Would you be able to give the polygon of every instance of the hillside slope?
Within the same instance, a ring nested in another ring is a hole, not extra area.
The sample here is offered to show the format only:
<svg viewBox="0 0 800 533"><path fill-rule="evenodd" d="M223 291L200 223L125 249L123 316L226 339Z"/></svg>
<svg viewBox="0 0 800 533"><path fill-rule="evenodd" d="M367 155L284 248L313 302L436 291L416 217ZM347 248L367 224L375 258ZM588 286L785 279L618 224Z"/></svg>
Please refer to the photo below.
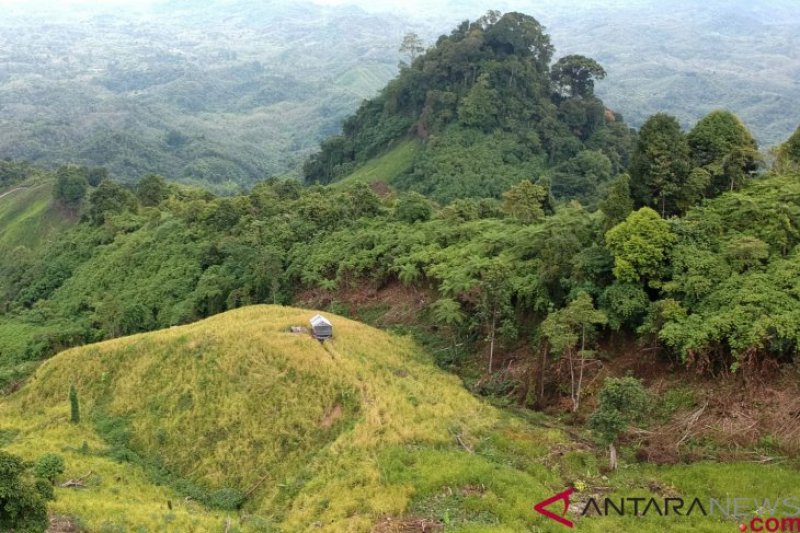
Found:
<svg viewBox="0 0 800 533"><path fill-rule="evenodd" d="M0 250L9 251L18 246L25 246L31 249L36 247L41 243L54 236L69 225L69 219L57 209L53 201L52 182L38 182L32 181L16 185L4 190L0 189Z"/></svg>
<svg viewBox="0 0 800 533"><path fill-rule="evenodd" d="M51 512L77 518L91 531L215 531L233 517L233 531L420 531L422 524L451 531L557 531L563 526L534 514L531 505L574 482L589 494L683 494L692 496L761 493L773 488L791 497L792 470L780 466L706 464L658 468L632 465L609 479L601 476L597 459L585 440L570 442L565 433L543 419L528 422L482 403L468 393L455 378L435 368L411 341L332 315L336 338L322 345L305 334L290 334L288 326L304 324L314 311L273 306L254 306L225 313L195 324L69 350L44 363L26 386L0 406L0 434L9 451L32 459L48 451L64 454L67 464L66 478L84 477L86 490L58 489ZM593 517L580 523L589 532L636 525L639 531L730 531L731 521L698 517L653 517ZM71 426L66 391L74 382L82 402L82 423ZM242 504L238 518L230 510Z"/></svg>
<svg viewBox="0 0 800 533"><path fill-rule="evenodd" d="M494 516L510 527L523 525L530 516L530 500L550 492L543 483L558 485L557 477L539 462L548 454L547 445L561 440L558 432L538 430L535 443L527 432L468 394L454 377L435 369L411 342L339 317L334 318L336 339L322 345L308 336L286 332L291 324L305 324L313 312L289 308L261 306L237 310L192 325L66 351L44 364L26 387L2 411L3 434L17 434L10 448L24 454L39 437L59 452L68 439L76 448L92 426L109 440L119 457L122 448L197 484L210 494L225 488L232 494L249 493L245 511L294 532L318 523L323 531L367 531L384 516L399 516L408 510L411 502L439 491L442 486L462 487L484 483L485 492L463 508L465 524L471 516ZM77 511L90 526L102 523L110 478L97 487L57 499L55 509L68 515ZM84 433L69 427L66 389L75 382L82 404ZM468 453L465 447L497 448L501 455L517 451L521 464L511 465ZM131 528L145 517L121 512L112 520ZM94 468L94 458L69 475ZM493 434L503 425L509 437Z"/></svg>
<svg viewBox="0 0 800 533"><path fill-rule="evenodd" d="M0 154L53 167L68 161L108 167L119 180L132 182L153 171L177 180L231 193L250 186L263 177L294 171L319 140L333 132L341 119L394 75L404 22L390 15L370 15L356 8L335 8L301 2L203 2L202 9L184 2L161 2L156 5L106 6L101 3L64 8L61 4L17 5L0 23L5 68L0 77Z"/></svg>
<svg viewBox="0 0 800 533"><path fill-rule="evenodd" d="M402 146L409 146L408 136L421 140L414 151L402 150L401 165L392 165L391 183L401 189L417 191L445 204L461 198L499 197L511 186L526 179L552 183L556 197L578 198L590 204L598 199L602 186L627 165L634 137L621 118L594 96L595 81L605 78L605 70L592 59L577 55L566 56L551 64L555 49L539 21L523 13L490 13L473 22L465 21L412 61L374 97L364 101L357 111L343 122L341 134L327 138L302 167L306 184L364 180L387 159L391 161ZM593 182L586 190L576 191L570 186L576 175ZM382 161L370 161L378 155Z"/></svg>

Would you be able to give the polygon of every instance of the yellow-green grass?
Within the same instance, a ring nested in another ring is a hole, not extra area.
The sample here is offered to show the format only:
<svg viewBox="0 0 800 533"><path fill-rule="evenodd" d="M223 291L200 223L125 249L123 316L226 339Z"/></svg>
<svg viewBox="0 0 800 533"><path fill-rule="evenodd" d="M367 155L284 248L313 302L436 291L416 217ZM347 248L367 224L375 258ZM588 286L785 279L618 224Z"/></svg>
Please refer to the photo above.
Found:
<svg viewBox="0 0 800 533"><path fill-rule="evenodd" d="M154 484L149 474L141 467L133 464L114 461L101 452L108 447L86 423L75 425L68 423L61 405L40 408L36 413L15 413L8 409L3 409L0 438L11 443L4 449L33 461L44 453L58 453L65 458L66 470L59 482L69 479L81 480L86 488L56 488L56 500L49 504L48 510L52 514L76 518L92 532L101 531L105 527L113 526L128 531L169 532L198 532L223 531L227 517L236 520L235 514L208 510L168 487Z"/></svg>
<svg viewBox="0 0 800 533"><path fill-rule="evenodd" d="M471 515L489 516L510 532L531 519L530 504L559 484L557 476L541 464L552 445L563 441L560 431L530 428L472 397L455 377L438 370L411 340L388 334L340 317L333 317L336 337L323 345L307 335L288 333L290 325L304 325L314 312L268 305L236 310L190 325L66 351L43 364L27 385L0 408L0 429L15 435L10 449L31 458L45 451L62 452L66 446L79 447L83 439L100 449L100 441L89 434L109 420L124 421L132 436L126 444L134 451L211 490L230 487L251 493L243 511L289 530L368 531L384 516L401 516L447 487L455 491L474 484L486 487L481 496L466 499L465 527ZM104 491L69 492L59 489L57 511L77 515L93 528L106 520L105 508L114 500ZM135 491L154 503L118 515L117 521L131 527L153 513L155 528L167 498L161 488L136 487ZM70 427L67 388L76 384L84 417L78 429ZM91 455L76 464L76 454L69 451L70 474L91 468L87 461L103 461L102 468L114 468L108 461ZM108 479L109 489L125 490Z"/></svg>
<svg viewBox="0 0 800 533"><path fill-rule="evenodd" d="M341 180L334 183L334 185L343 185L357 183L369 183L378 182L391 183L393 179L410 170L420 146L419 140L409 139L401 142L386 152L372 159Z"/></svg>
<svg viewBox="0 0 800 533"><path fill-rule="evenodd" d="M0 250L8 251L17 246L24 246L33 249L46 240L52 238L69 224L68 219L61 214L54 203L52 193L52 182L35 182L31 181L1 192L9 192L0 199Z"/></svg>
<svg viewBox="0 0 800 533"><path fill-rule="evenodd" d="M412 341L331 314L336 337L322 345L305 334L289 333L289 326L305 324L314 311L274 306L255 306L225 313L195 324L69 350L44 363L27 385L0 405L0 440L13 452L32 460L46 452L63 453L68 464L67 479L93 471L84 490L58 489L52 512L80 517L92 532L109 523L129 531L222 531L227 516L240 531L293 531L367 532L389 518L415 517L443 521L448 532L562 531L564 527L535 514L533 504L575 482L594 492L631 496L678 494L688 497L786 497L798 495L795 470L784 466L703 464L666 467L627 465L604 480L598 466L602 461L585 442L573 442L551 421L535 416L527 420L489 406L467 392L456 377L439 370ZM732 531L736 521L700 517L649 517L595 517L579 520L577 528L587 531ZM241 511L234 514L206 509L175 490L188 480L209 492L228 487L249 494ZM82 422L70 425L67 391L75 383L82 405ZM133 453L145 459L131 463L112 461ZM155 465L167 468L170 475L154 475Z"/></svg>

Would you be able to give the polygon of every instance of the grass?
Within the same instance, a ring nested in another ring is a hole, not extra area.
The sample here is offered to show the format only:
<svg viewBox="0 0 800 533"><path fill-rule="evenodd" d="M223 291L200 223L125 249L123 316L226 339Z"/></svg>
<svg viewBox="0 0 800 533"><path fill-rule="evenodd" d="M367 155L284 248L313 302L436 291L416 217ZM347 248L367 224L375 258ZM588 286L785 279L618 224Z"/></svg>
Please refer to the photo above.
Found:
<svg viewBox="0 0 800 533"><path fill-rule="evenodd" d="M408 139L398 144L391 149L379 156L371 159L348 176L334 183L335 186L357 183L365 183L382 182L391 184L394 179L410 170L419 148L419 141Z"/></svg>
<svg viewBox="0 0 800 533"><path fill-rule="evenodd" d="M274 306L255 306L225 313L198 323L69 350L45 362L25 387L0 404L0 443L31 460L49 451L65 455L69 479L93 471L87 490L58 489L51 511L78 517L93 532L109 524L131 531L221 531L226 517L234 517L232 531L370 531L388 518L438 520L451 532L558 531L563 527L535 515L531 505L577 481L627 495L652 492L654 485L687 494L723 497L735 489L746 495L799 494L791 483L796 472L788 467L708 464L670 467L628 466L604 480L596 451L539 417L524 418L485 404L467 392L456 377L439 370L414 342L332 314L336 337L322 345L308 336L288 333L289 325L304 325L314 311ZM677 530L732 531L734 522L697 518L666 522L648 518L585 518L578 526L588 531L622 530L663 531L666 523ZM67 392L71 382L77 386L84 416L80 425L70 425ZM234 513L201 505L247 494L242 510Z"/></svg>
<svg viewBox="0 0 800 533"><path fill-rule="evenodd" d="M2 422L3 428L14 427L18 433L10 432L6 450L32 460L48 452L61 454L66 460L66 471L59 480L85 478L86 489L56 489L56 500L49 505L50 513L74 517L90 531L206 532L223 531L226 517L235 514L208 510L194 502L185 500L183 495L166 486L156 486L144 468L134 464L115 461L105 453L107 446L92 430L89 424L72 425L68 423L63 408L56 406L21 416L4 412Z"/></svg>
<svg viewBox="0 0 800 533"><path fill-rule="evenodd" d="M45 327L25 323L19 320L0 315L0 362L0 389L4 388L13 383L20 381L29 376L39 363L38 361L25 360L26 347L37 334L46 331Z"/></svg>
<svg viewBox="0 0 800 533"><path fill-rule="evenodd" d="M31 249L36 248L39 244L52 238L68 225L67 220L58 210L54 204L52 196L52 182L26 182L11 188L26 187L0 198L0 250L9 251L15 247L23 245Z"/></svg>

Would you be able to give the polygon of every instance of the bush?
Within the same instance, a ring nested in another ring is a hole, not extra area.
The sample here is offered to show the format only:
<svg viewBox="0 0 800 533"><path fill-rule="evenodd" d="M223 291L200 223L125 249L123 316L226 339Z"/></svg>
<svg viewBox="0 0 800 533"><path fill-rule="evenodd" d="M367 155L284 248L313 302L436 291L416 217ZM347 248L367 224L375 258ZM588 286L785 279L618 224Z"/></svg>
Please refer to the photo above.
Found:
<svg viewBox="0 0 800 533"><path fill-rule="evenodd" d="M398 219L407 222L426 221L430 219L433 211L430 201L419 193L411 192L401 197L397 202L396 213Z"/></svg>
<svg viewBox="0 0 800 533"><path fill-rule="evenodd" d="M70 409L71 407L70 421L75 424L78 424L80 421L80 408L78 395L77 390L74 384L70 385L69 393Z"/></svg>
<svg viewBox="0 0 800 533"><path fill-rule="evenodd" d="M210 507L231 511L236 510L244 503L245 497L244 493L238 490L229 488L224 488L214 491L209 495L207 503Z"/></svg>
<svg viewBox="0 0 800 533"><path fill-rule="evenodd" d="M48 526L48 519L46 507L46 501L52 494L51 488L45 491L44 483L32 481L24 463L20 458L0 450L0 531L35 532L44 532Z"/></svg>
<svg viewBox="0 0 800 533"><path fill-rule="evenodd" d="M56 478L64 472L65 468L65 463L63 457L57 454L49 453L43 455L36 463L34 467L34 472L37 478L48 480L51 484L55 482Z"/></svg>
<svg viewBox="0 0 800 533"><path fill-rule="evenodd" d="M591 416L589 422L590 427L597 435L600 441L606 444L613 444L621 433L632 423L643 419L646 414L649 402L649 395L639 380L631 377L606 379L599 395L599 404L597 409Z"/></svg>

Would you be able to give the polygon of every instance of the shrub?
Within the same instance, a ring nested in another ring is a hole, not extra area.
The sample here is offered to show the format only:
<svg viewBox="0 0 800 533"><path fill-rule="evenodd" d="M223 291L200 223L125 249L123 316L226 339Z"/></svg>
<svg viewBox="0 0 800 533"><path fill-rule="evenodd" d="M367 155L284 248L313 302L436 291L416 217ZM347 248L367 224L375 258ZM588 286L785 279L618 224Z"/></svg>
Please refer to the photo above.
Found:
<svg viewBox="0 0 800 533"><path fill-rule="evenodd" d="M71 411L71 415L70 419L72 423L76 424L80 422L80 408L77 390L74 384L71 384L69 392L69 398Z"/></svg>
<svg viewBox="0 0 800 533"><path fill-rule="evenodd" d="M49 481L51 484L55 482L56 478L64 472L65 464L63 457L57 454L49 453L43 455L36 463L34 467L34 472L37 478L41 478Z"/></svg>
<svg viewBox="0 0 800 533"><path fill-rule="evenodd" d="M46 507L46 500L52 496L52 487L45 488L46 483L37 483L32 481L24 463L20 458L0 450L0 531L37 532L45 531L48 526L48 519Z"/></svg>
<svg viewBox="0 0 800 533"><path fill-rule="evenodd" d="M599 406L589 419L589 426L595 433L599 441L609 447L611 468L616 468L616 451L614 444L621 433L627 429L630 424L644 418L649 404L649 397L647 392L640 381L631 377L606 379L599 395Z"/></svg>

